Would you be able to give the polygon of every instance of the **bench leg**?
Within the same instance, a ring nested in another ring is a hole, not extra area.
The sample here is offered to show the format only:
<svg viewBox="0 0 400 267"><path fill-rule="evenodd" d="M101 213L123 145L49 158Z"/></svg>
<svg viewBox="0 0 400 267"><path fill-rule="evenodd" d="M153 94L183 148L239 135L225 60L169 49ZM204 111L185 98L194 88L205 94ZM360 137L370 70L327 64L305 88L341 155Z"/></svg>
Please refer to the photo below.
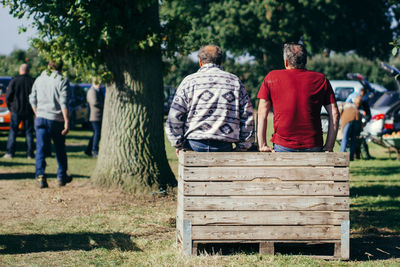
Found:
<svg viewBox="0 0 400 267"><path fill-rule="evenodd" d="M341 250L341 258L346 260L350 258L350 221L348 220L344 221L342 221L341 226L341 240L340 244ZM335 248L335 252L336 254L336 250ZM335 247L336 249L336 244Z"/></svg>
<svg viewBox="0 0 400 267"><path fill-rule="evenodd" d="M260 242L259 245L259 253L262 254L267 254L274 255L274 242Z"/></svg>
<svg viewBox="0 0 400 267"><path fill-rule="evenodd" d="M183 254L186 255L192 255L192 222L189 220L183 220L183 227L182 240L182 244Z"/></svg>

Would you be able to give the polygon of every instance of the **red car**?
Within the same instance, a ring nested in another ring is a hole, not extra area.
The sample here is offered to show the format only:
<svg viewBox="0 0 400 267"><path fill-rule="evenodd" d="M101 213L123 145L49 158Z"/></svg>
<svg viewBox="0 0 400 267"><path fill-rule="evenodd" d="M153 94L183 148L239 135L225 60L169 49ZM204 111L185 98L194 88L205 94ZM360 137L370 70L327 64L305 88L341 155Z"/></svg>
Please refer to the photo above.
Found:
<svg viewBox="0 0 400 267"><path fill-rule="evenodd" d="M11 114L7 107L6 100L5 95L6 97L6 90L8 85L12 78L10 77L0 77L0 130L10 131L10 122ZM21 122L19 126L20 131L23 127Z"/></svg>

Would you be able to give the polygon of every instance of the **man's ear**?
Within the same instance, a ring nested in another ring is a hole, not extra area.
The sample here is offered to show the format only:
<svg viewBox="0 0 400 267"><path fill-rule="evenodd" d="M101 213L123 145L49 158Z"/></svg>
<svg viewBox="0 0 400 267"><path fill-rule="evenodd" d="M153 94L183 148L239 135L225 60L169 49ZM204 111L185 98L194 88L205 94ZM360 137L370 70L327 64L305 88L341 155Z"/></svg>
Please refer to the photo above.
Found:
<svg viewBox="0 0 400 267"><path fill-rule="evenodd" d="M199 59L199 66L202 67L203 65L203 64L200 58Z"/></svg>
<svg viewBox="0 0 400 267"><path fill-rule="evenodd" d="M287 60L284 60L284 65L286 69L287 69L289 65Z"/></svg>

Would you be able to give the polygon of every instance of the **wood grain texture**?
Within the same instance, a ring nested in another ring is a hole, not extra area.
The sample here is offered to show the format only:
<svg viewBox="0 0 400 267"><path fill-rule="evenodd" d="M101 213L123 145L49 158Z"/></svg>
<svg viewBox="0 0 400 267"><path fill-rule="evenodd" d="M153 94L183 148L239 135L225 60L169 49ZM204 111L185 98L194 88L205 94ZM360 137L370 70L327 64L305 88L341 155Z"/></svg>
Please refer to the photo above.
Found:
<svg viewBox="0 0 400 267"><path fill-rule="evenodd" d="M179 163L184 166L204 166L202 167L211 166L341 166L345 167L349 165L349 154L344 152L316 153L273 153L251 152L215 152L201 153L190 151L180 153Z"/></svg>
<svg viewBox="0 0 400 267"><path fill-rule="evenodd" d="M185 167L181 165L179 167L180 178L186 181L257 181L266 182L275 180L288 181L349 181L349 168L319 167L265 167L261 166L249 167Z"/></svg>
<svg viewBox="0 0 400 267"><path fill-rule="evenodd" d="M249 240L258 239L279 241L280 240L287 240L291 239L302 240L316 240L339 239L341 238L341 226L192 226L192 236L193 240L202 239L213 239L222 240L226 239Z"/></svg>
<svg viewBox="0 0 400 267"><path fill-rule="evenodd" d="M349 183L345 182L336 182L338 183L328 182L325 183L321 182L233 182L229 183L225 182L204 182L200 183L194 182L185 182L183 185L183 192L185 196L263 196L308 196L349 196Z"/></svg>
<svg viewBox="0 0 400 267"><path fill-rule="evenodd" d="M349 220L349 212L335 212L313 211L185 211L183 215L185 220L191 220L193 225L341 225L342 220Z"/></svg>
<svg viewBox="0 0 400 267"><path fill-rule="evenodd" d="M299 197L289 196L282 196L278 197L274 196L250 197L252 196L242 197L239 196L235 197L197 197L184 197L184 210L187 211L206 211L243 210L252 211L256 210L265 211L296 211L300 210L333 211L349 211L349 197L317 197L303 196Z"/></svg>

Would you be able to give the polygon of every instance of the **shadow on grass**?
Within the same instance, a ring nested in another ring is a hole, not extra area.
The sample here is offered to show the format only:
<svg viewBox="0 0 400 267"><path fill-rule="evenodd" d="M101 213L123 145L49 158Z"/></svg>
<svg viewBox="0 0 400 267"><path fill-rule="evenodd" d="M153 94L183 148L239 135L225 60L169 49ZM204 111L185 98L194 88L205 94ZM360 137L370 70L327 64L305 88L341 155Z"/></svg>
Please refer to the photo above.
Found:
<svg viewBox="0 0 400 267"><path fill-rule="evenodd" d="M400 186L388 185L368 185L370 186L351 187L350 191L350 195L351 197L360 196L382 196L399 197L400 195Z"/></svg>
<svg viewBox="0 0 400 267"><path fill-rule="evenodd" d="M350 217L351 227L355 229L366 229L366 231L373 231L378 228L383 229L389 229L392 231L396 231L400 233L400 209L393 208L393 206L390 207L392 208L388 208L382 211L357 210L351 210ZM388 203L383 205L391 205ZM375 203L373 207L376 207ZM396 204L399 205L399 203Z"/></svg>
<svg viewBox="0 0 400 267"><path fill-rule="evenodd" d="M35 165L34 161L30 162L23 162L7 161L0 161L0 167L5 167L22 166Z"/></svg>
<svg viewBox="0 0 400 267"><path fill-rule="evenodd" d="M350 243L350 249L351 247L350 256L351 260L364 261L375 260L396 259L400 258L400 251L399 247L400 241L400 235L394 236L372 236L356 238L351 238Z"/></svg>
<svg viewBox="0 0 400 267"><path fill-rule="evenodd" d="M369 166L356 166L358 167L354 167L350 168L350 174L356 176L387 176L399 173L399 167L397 166L388 166L384 167L382 166L378 167L374 166L367 167Z"/></svg>
<svg viewBox="0 0 400 267"><path fill-rule="evenodd" d="M30 179L34 179L35 177L35 173L33 172L21 172L19 173L0 173L0 180L13 180ZM71 174L74 179L79 178L90 178L90 176L73 174L74 173ZM57 174L55 173L46 173L46 177L51 179L52 178L57 178Z"/></svg>
<svg viewBox="0 0 400 267"><path fill-rule="evenodd" d="M107 234L93 233L63 233L50 235L43 234L21 235L16 234L8 235L0 235L0 254L18 254L40 252L58 251L79 250L83 250L87 251L99 248L108 249L108 250L117 249L124 251L141 251L130 238L130 235L123 233L111 233Z"/></svg>

